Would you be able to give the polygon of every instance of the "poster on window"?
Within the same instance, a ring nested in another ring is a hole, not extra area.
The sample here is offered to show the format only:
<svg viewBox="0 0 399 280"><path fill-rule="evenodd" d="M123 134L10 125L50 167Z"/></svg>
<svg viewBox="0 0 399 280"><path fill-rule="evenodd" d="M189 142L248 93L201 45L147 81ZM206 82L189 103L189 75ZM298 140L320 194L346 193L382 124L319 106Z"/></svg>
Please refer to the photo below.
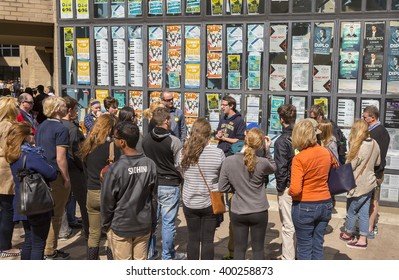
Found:
<svg viewBox="0 0 399 280"><path fill-rule="evenodd" d="M149 0L148 5L149 11L149 15L162 15L163 13L163 9L162 4L163 6L162 0Z"/></svg>
<svg viewBox="0 0 399 280"><path fill-rule="evenodd" d="M186 62L199 62L200 60L200 39L198 38L186 38L185 59Z"/></svg>
<svg viewBox="0 0 399 280"><path fill-rule="evenodd" d="M207 77L210 79L221 79L222 77L222 53L207 53Z"/></svg>
<svg viewBox="0 0 399 280"><path fill-rule="evenodd" d="M340 60L339 77L341 79L357 79L358 75L358 71L359 53L357 52L352 52L348 51L350 52L341 52Z"/></svg>
<svg viewBox="0 0 399 280"><path fill-rule="evenodd" d="M337 120L337 125L340 127L350 127L353 125L355 117L355 101L352 99L338 99Z"/></svg>
<svg viewBox="0 0 399 280"><path fill-rule="evenodd" d="M234 27L227 27L227 52L230 53L241 53L243 52L242 31L242 26L238 26Z"/></svg>
<svg viewBox="0 0 399 280"><path fill-rule="evenodd" d="M325 114L325 117L328 118L329 112L329 102L327 98L322 98L323 97L319 98L315 98L313 101L313 104L318 105L320 105L322 109Z"/></svg>
<svg viewBox="0 0 399 280"><path fill-rule="evenodd" d="M64 19L69 19L73 18L73 11L72 0L61 0L60 15L61 18Z"/></svg>
<svg viewBox="0 0 399 280"><path fill-rule="evenodd" d="M292 91L308 91L309 70L309 64L292 64L292 75L291 73L292 79L292 83L291 85Z"/></svg>
<svg viewBox="0 0 399 280"><path fill-rule="evenodd" d="M190 63L185 65L185 87L190 88L200 88L200 68L201 64L194 63Z"/></svg>
<svg viewBox="0 0 399 280"><path fill-rule="evenodd" d="M309 37L307 36L292 36L292 63L309 63L310 50L309 47Z"/></svg>
<svg viewBox="0 0 399 280"><path fill-rule="evenodd" d="M211 0L211 15L222 15L223 13L223 0Z"/></svg>
<svg viewBox="0 0 399 280"><path fill-rule="evenodd" d="M331 66L329 65L314 65L313 70L313 92L324 93L322 92L327 93L331 91Z"/></svg>
<svg viewBox="0 0 399 280"><path fill-rule="evenodd" d="M360 51L360 29L361 27L360 22L343 22L341 26L342 49L344 51Z"/></svg>
<svg viewBox="0 0 399 280"><path fill-rule="evenodd" d="M331 44L332 32L332 27L321 27L317 26L315 27L314 40L314 54L329 55L330 55Z"/></svg>
<svg viewBox="0 0 399 280"><path fill-rule="evenodd" d="M253 89L260 89L261 87L261 76L260 71L248 71L248 89L252 90Z"/></svg>
<svg viewBox="0 0 399 280"><path fill-rule="evenodd" d="M76 39L77 45L77 60L89 60L90 58L90 39L88 38L78 38Z"/></svg>
<svg viewBox="0 0 399 280"><path fill-rule="evenodd" d="M155 64L151 64L149 65L148 82L148 87L155 88L161 88L162 86L162 66L160 65Z"/></svg>
<svg viewBox="0 0 399 280"><path fill-rule="evenodd" d="M90 85L90 62L88 61L78 61L77 64L77 70L78 68L77 75L77 79L78 85Z"/></svg>
<svg viewBox="0 0 399 280"><path fill-rule="evenodd" d="M278 108L282 106L285 102L285 97L277 96L272 96L271 99L271 113L277 113Z"/></svg>
<svg viewBox="0 0 399 280"><path fill-rule="evenodd" d="M208 25L207 28L207 41L208 51L222 51L222 25Z"/></svg>
<svg viewBox="0 0 399 280"><path fill-rule="evenodd" d="M388 67L387 88L387 93L390 94L395 94L399 93L399 56L388 56Z"/></svg>
<svg viewBox="0 0 399 280"><path fill-rule="evenodd" d="M179 50L171 49L169 50L168 51L167 70L169 72L175 72L179 74L181 74L181 51Z"/></svg>
<svg viewBox="0 0 399 280"><path fill-rule="evenodd" d="M126 84L126 51L125 40L123 39L113 39L113 60L114 64L113 71L114 85L117 86L125 86Z"/></svg>
<svg viewBox="0 0 399 280"><path fill-rule="evenodd" d="M181 4L181 0L169 0L167 1L166 2L167 14L171 15L176 14L181 14L182 10Z"/></svg>
<svg viewBox="0 0 399 280"><path fill-rule="evenodd" d="M76 7L77 15L77 19L84 19L89 18L89 9L88 0L76 0Z"/></svg>
<svg viewBox="0 0 399 280"><path fill-rule="evenodd" d="M248 14L258 14L259 12L259 2L261 1L257 0L247 0L247 6Z"/></svg>
<svg viewBox="0 0 399 280"><path fill-rule="evenodd" d="M181 26L179 25L174 25L170 26L167 26L167 36L168 48L171 49L181 49Z"/></svg>
<svg viewBox="0 0 399 280"><path fill-rule="evenodd" d="M270 49L269 51L273 53L277 53L286 52L286 45L287 29L287 25L274 25L270 27Z"/></svg>
<svg viewBox="0 0 399 280"><path fill-rule="evenodd" d="M230 0L230 10L232 15L238 15L242 14L242 7L243 1L241 0Z"/></svg>
<svg viewBox="0 0 399 280"><path fill-rule="evenodd" d="M282 91L286 90L286 79L287 65L285 64L271 64L270 67L269 88L270 91Z"/></svg>
<svg viewBox="0 0 399 280"><path fill-rule="evenodd" d="M121 18L125 17L125 11L124 0L112 0L111 5L111 17L114 18Z"/></svg>
<svg viewBox="0 0 399 280"><path fill-rule="evenodd" d="M209 110L219 110L220 108L220 104L219 95L217 94L206 94L208 109Z"/></svg>
<svg viewBox="0 0 399 280"><path fill-rule="evenodd" d="M128 5L128 15L131 16L141 16L142 14L142 0L129 0Z"/></svg>
<svg viewBox="0 0 399 280"><path fill-rule="evenodd" d="M163 45L163 41L161 40L149 40L149 49L148 53L149 57L149 63L152 64L162 64L162 57Z"/></svg>
<svg viewBox="0 0 399 280"><path fill-rule="evenodd" d="M399 56L399 26L390 26L389 28L390 32L389 47L389 54L392 55Z"/></svg>
<svg viewBox="0 0 399 280"><path fill-rule="evenodd" d="M186 92L184 95L184 115L187 117L198 117L199 115L199 94L197 93L192 93Z"/></svg>
<svg viewBox="0 0 399 280"><path fill-rule="evenodd" d="M376 93L380 93L383 68L382 59L383 61L383 53L365 53L363 71L363 88L362 93L367 94Z"/></svg>
<svg viewBox="0 0 399 280"><path fill-rule="evenodd" d="M118 102L118 109L120 109L124 107L125 105L126 95L125 91L119 91L117 90L113 92L113 96Z"/></svg>
<svg viewBox="0 0 399 280"><path fill-rule="evenodd" d="M263 39L264 33L264 25L262 24L248 24L247 27L248 31L247 50L249 52L255 51L258 52L263 52L264 48L264 43Z"/></svg>
<svg viewBox="0 0 399 280"><path fill-rule="evenodd" d="M365 26L365 51L370 53L374 53L383 52L384 46L384 34L385 24L383 23L366 23Z"/></svg>
<svg viewBox="0 0 399 280"><path fill-rule="evenodd" d="M297 120L300 120L305 118L306 104L306 97L294 96L292 96L291 99L291 104L296 107L297 115Z"/></svg>
<svg viewBox="0 0 399 280"><path fill-rule="evenodd" d="M201 0L186 0L186 13L189 14L196 14L200 13L201 9Z"/></svg>
<svg viewBox="0 0 399 280"><path fill-rule="evenodd" d="M102 110L105 110L104 105L104 100L107 96L108 98L109 93L107 89L96 89L95 92L95 99L99 100L101 105Z"/></svg>

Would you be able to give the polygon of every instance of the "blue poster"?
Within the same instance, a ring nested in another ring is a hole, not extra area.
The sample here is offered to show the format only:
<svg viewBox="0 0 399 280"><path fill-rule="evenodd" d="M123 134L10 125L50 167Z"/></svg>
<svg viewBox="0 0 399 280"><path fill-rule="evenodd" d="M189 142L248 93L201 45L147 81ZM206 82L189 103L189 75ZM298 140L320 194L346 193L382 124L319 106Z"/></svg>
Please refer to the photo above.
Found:
<svg viewBox="0 0 399 280"><path fill-rule="evenodd" d="M342 50L345 51L360 51L360 22L344 22L346 23L342 23L341 30L342 46Z"/></svg>
<svg viewBox="0 0 399 280"><path fill-rule="evenodd" d="M399 26L393 26L395 27L390 26L390 30L389 49L389 55L399 55Z"/></svg>
<svg viewBox="0 0 399 280"><path fill-rule="evenodd" d="M359 53L357 52L342 52L341 55L340 65L339 72L339 78L342 79L357 79L358 75L358 69Z"/></svg>
<svg viewBox="0 0 399 280"><path fill-rule="evenodd" d="M331 42L332 32L332 27L315 27L314 40L314 54L330 55Z"/></svg>

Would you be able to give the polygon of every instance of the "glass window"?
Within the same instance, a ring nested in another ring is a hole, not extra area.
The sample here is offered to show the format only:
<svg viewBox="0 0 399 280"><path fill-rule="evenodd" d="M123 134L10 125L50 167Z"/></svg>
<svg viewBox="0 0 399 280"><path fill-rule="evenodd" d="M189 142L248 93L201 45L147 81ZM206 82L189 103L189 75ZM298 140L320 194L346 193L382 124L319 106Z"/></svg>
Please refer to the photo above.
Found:
<svg viewBox="0 0 399 280"><path fill-rule="evenodd" d="M125 0L111 0L111 17L114 18L124 18L125 16Z"/></svg>
<svg viewBox="0 0 399 280"><path fill-rule="evenodd" d="M321 13L334 13L335 11L335 0L317 0L316 3L316 12Z"/></svg>
<svg viewBox="0 0 399 280"><path fill-rule="evenodd" d="M107 18L108 16L108 0L95 0L94 3L94 17L97 18Z"/></svg>
<svg viewBox="0 0 399 280"><path fill-rule="evenodd" d="M289 1L287 0L271 0L271 13L288 13L289 9Z"/></svg>
<svg viewBox="0 0 399 280"><path fill-rule="evenodd" d="M271 24L270 29L269 57L269 67L270 71L269 76L269 91L286 91L287 67L287 40L288 24Z"/></svg>
<svg viewBox="0 0 399 280"><path fill-rule="evenodd" d="M342 11L345 12L361 11L362 1L363 0L342 0Z"/></svg>
<svg viewBox="0 0 399 280"><path fill-rule="evenodd" d="M291 91L308 91L309 87L309 70L310 48L310 23L304 23L294 23L292 27L292 47L291 60L292 64L291 73Z"/></svg>
<svg viewBox="0 0 399 280"><path fill-rule="evenodd" d="M222 75L223 63L222 65L223 57L223 52L222 54L223 46L222 35L223 25L207 25L207 73L207 89L222 89Z"/></svg>
<svg viewBox="0 0 399 280"><path fill-rule="evenodd" d="M109 86L109 52L108 27L94 27L95 51L95 68L96 72L95 77L96 85L103 86Z"/></svg>
<svg viewBox="0 0 399 280"><path fill-rule="evenodd" d="M306 13L311 12L312 8L312 1L310 0L296 0L294 1L293 2L293 12L296 13Z"/></svg>
<svg viewBox="0 0 399 280"><path fill-rule="evenodd" d="M61 81L63 85L70 85L74 84L74 75L75 71L74 56L75 49L74 36L74 27L64 27L60 29L60 39L62 48L60 48L61 56Z"/></svg>
<svg viewBox="0 0 399 280"><path fill-rule="evenodd" d="M392 10L399 10L399 0L392 0Z"/></svg>
<svg viewBox="0 0 399 280"><path fill-rule="evenodd" d="M241 89L242 82L241 80L242 66L243 41L243 27L240 23L240 25L229 25L226 27L227 45L227 53L225 59L225 74L227 71L227 75L223 75L225 79L225 83L228 89Z"/></svg>
<svg viewBox="0 0 399 280"><path fill-rule="evenodd" d="M367 0L366 5L366 9L367 11L382 10L386 10L386 0Z"/></svg>
<svg viewBox="0 0 399 280"><path fill-rule="evenodd" d="M131 17L142 16L143 12L143 5L142 0L128 0L128 17Z"/></svg>
<svg viewBox="0 0 399 280"><path fill-rule="evenodd" d="M199 15L201 12L201 0L186 0L186 4L185 8L186 10L186 14L192 14Z"/></svg>
<svg viewBox="0 0 399 280"><path fill-rule="evenodd" d="M181 0L170 0L166 1L166 11L167 15L181 15L182 13L182 5Z"/></svg>

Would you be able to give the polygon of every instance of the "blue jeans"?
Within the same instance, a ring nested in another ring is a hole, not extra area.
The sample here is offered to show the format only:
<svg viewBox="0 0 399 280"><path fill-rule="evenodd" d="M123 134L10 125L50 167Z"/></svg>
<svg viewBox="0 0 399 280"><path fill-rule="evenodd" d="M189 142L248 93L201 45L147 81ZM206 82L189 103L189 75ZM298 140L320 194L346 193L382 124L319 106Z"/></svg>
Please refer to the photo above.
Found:
<svg viewBox="0 0 399 280"><path fill-rule="evenodd" d="M13 201L14 195L7 195L1 194L0 197L0 251L4 251L8 250L12 248L12 237L14 228L13 215Z"/></svg>
<svg viewBox="0 0 399 280"><path fill-rule="evenodd" d="M323 247L325 231L328 224L331 218L333 205L332 202L317 202L313 203L305 202L294 202L292 208L292 216L297 239L297 259L302 260L319 260L323 259Z"/></svg>
<svg viewBox="0 0 399 280"><path fill-rule="evenodd" d="M158 199L157 220L162 219L162 260L174 259L176 251L174 247L174 240L176 231L175 220L177 216L179 205L180 190L179 186L170 186L158 185ZM158 253L156 249L156 230L152 235L150 240L149 249L149 259L153 258Z"/></svg>
<svg viewBox="0 0 399 280"><path fill-rule="evenodd" d="M371 191L370 193L363 195L359 197L352 197L347 199L347 212L345 224L345 230L348 234L352 234L355 230L355 225L358 216L359 219L359 234L363 236L367 236L369 231L369 212L371 196Z"/></svg>
<svg viewBox="0 0 399 280"><path fill-rule="evenodd" d="M52 211L47 213L39 214L38 215L28 216L28 220L23 220L23 225L25 232L25 241L22 249L21 256L21 260L44 260L44 251L49 230L51 221Z"/></svg>

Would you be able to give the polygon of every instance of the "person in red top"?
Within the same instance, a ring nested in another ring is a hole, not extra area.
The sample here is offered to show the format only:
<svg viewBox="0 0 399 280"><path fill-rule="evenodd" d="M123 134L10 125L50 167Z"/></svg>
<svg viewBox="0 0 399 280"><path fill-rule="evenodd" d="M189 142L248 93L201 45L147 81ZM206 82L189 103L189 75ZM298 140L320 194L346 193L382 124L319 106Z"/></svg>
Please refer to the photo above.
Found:
<svg viewBox="0 0 399 280"><path fill-rule="evenodd" d="M314 260L323 259L323 247L325 231L328 224L331 218L333 205L327 182L331 163L331 156L327 149L317 144L316 134L320 133L317 124L313 125L311 120L306 119L298 122L294 127L292 137L293 148L300 151L293 159L291 173L291 182L288 194L293 198L292 214L297 240L297 259L302 260Z"/></svg>
<svg viewBox="0 0 399 280"><path fill-rule="evenodd" d="M33 133L36 133L36 130L38 126L38 124L34 117L32 113L32 109L34 104L33 97L28 93L23 93L18 97L19 109L20 113L17 117L17 121L20 122L27 122L31 124Z"/></svg>

